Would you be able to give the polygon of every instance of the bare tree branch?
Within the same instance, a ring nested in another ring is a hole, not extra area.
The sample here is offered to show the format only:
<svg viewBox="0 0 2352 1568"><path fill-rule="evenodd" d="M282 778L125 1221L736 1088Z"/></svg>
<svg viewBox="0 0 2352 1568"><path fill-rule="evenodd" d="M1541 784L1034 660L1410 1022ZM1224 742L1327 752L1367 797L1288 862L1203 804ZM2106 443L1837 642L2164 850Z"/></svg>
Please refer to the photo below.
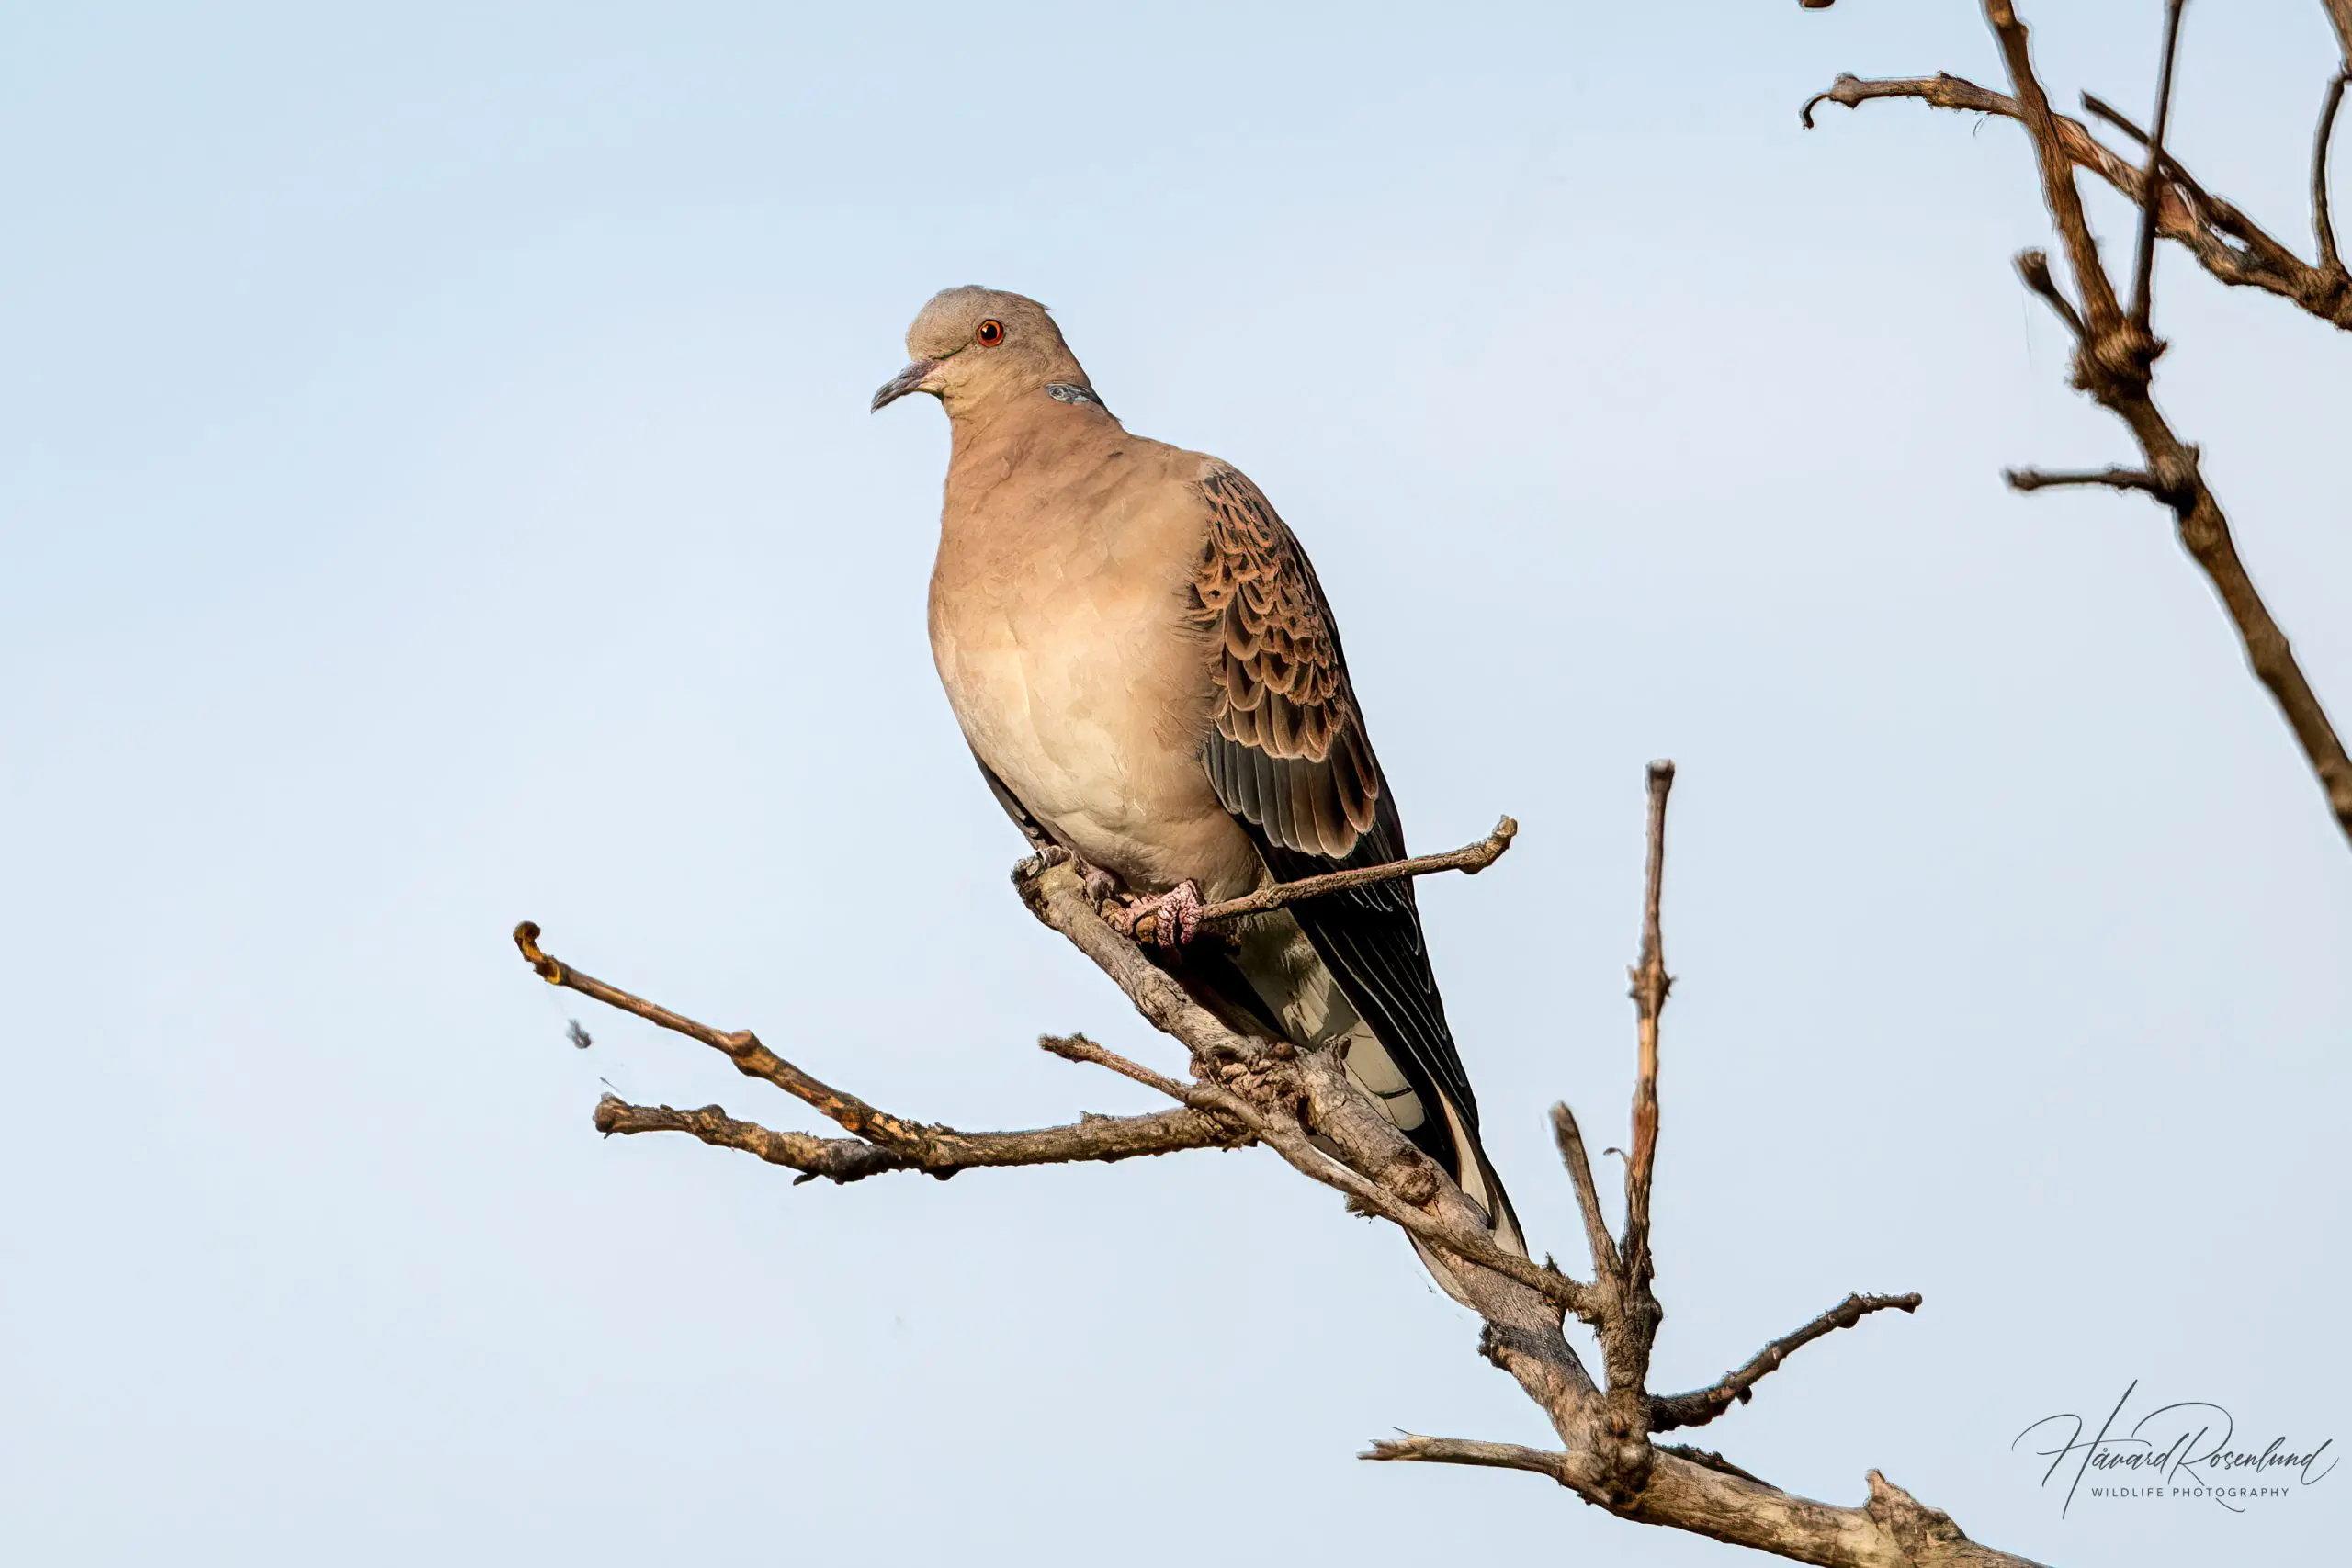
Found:
<svg viewBox="0 0 2352 1568"><path fill-rule="evenodd" d="M2352 281L2339 263L2307 264L2231 204L2211 196L2167 152L2154 192L2155 233L2185 246L2211 276L2232 287L2249 287L2268 292L2343 330L2352 331ZM2025 117L2015 98L1947 73L1925 77L1864 79L1847 73L1805 103L1799 115L1805 129L1815 129L1814 109L1825 102L1856 109L1864 103L1888 99L1913 99L1941 109L1988 114L2022 122ZM2146 172L2098 141L2082 122L2053 113L2051 125L2068 161L2089 171L2144 209L2149 200ZM2148 138L2098 98L2085 94L2086 105L2096 115L2111 119L2144 146Z"/></svg>
<svg viewBox="0 0 2352 1568"><path fill-rule="evenodd" d="M2152 400L2153 363L2161 347L2141 321L2121 318L2088 228L2078 191L2031 62L2025 29L2007 0L1984 0L1985 15L2002 46L2017 96L2036 142L2046 203L2075 256L2077 286L2088 292L2083 331L2078 333L2073 383L2121 419L2142 447L2150 491L2174 512L2181 541L2214 586L2239 631L2250 665L2275 699L2304 750L2342 831L2352 840L2352 761L2237 554L2224 514L2199 473L2196 450L2178 439ZM2151 166L2162 164L2162 153L2152 137Z"/></svg>
<svg viewBox="0 0 2352 1568"><path fill-rule="evenodd" d="M1487 838L1457 850L1271 885L1241 897L1209 904L1199 910L1196 922L1204 929L1291 905L1308 898L1395 880L1454 870L1475 875L1495 863L1510 848L1519 830L1515 819L1505 814ZM1150 942L1156 933L1156 915L1148 910L1136 917L1124 919L1119 911L1108 917L1114 929L1140 942Z"/></svg>
<svg viewBox="0 0 2352 1568"><path fill-rule="evenodd" d="M1935 107L1962 112L1978 112L2015 118L2018 112L2014 100L1966 80L1942 72L1931 77L1865 79L1841 72L1831 87L1808 98L1800 109L1800 126L1808 130L1818 129L1813 111L1826 102L1854 110L1866 102L1897 98L1917 99ZM2095 166L2099 146L2081 126L2074 126L2077 135L2075 148L2079 161Z"/></svg>
<svg viewBox="0 0 2352 1568"><path fill-rule="evenodd" d="M541 977L720 1050L746 1075L763 1078L821 1111L856 1136L846 1141L773 1130L729 1117L716 1105L691 1111L633 1105L609 1095L597 1107L596 1126L604 1133L686 1132L712 1145L741 1149L774 1163L842 1183L897 1169L919 1169L944 1179L966 1168L1114 1160L1190 1148L1246 1146L1254 1140L1247 1128L1226 1113L1197 1108L1138 1117L1088 1116L1069 1125L1012 1132L970 1133L903 1120L823 1084L768 1050L751 1032L721 1032L568 966L540 949L538 925L525 920L513 933L519 951Z"/></svg>
<svg viewBox="0 0 2352 1568"><path fill-rule="evenodd" d="M2311 275L2314 289L2329 287L2284 245L2233 204L2211 193L2180 162L2168 147L2157 148L2150 133L2120 110L2092 93L2083 92L2080 98L2086 111L2114 127L2147 152L2161 170L2168 189L2184 201L2199 225L2244 248L2230 254L2243 255L2276 276L2291 278Z"/></svg>
<svg viewBox="0 0 2352 1568"><path fill-rule="evenodd" d="M2186 0L2167 0L2166 21L2161 54L2156 104L2148 145L2148 158L2141 186L2143 191L2154 190L2165 164L2165 140L2170 114L2178 34ZM2143 202L2137 239L2130 315L2132 321L2143 335L2150 331L2155 231L2155 205Z"/></svg>
<svg viewBox="0 0 2352 1568"><path fill-rule="evenodd" d="M1429 1213L1445 1188L1469 1204L1433 1163L1397 1134L1394 1147L1368 1168L1335 1160L1313 1144L1295 1112L1311 1096L1308 1058L1283 1042L1265 1046L1231 1032L1105 922L1076 883L1057 867L1029 876L1024 891L1039 919L1074 939L1091 923L1126 951L1104 947L1097 960L1134 1000L1140 991L1184 1028L1177 1035L1193 1049L1196 1073L1223 1082L1198 1086L1177 1083L1108 1052L1081 1037L1044 1042L1047 1049L1070 1059L1102 1065L1201 1110L1219 1111L1241 1123L1301 1173L1344 1193L1354 1204L1465 1262L1499 1274L1580 1317L1596 1310L1589 1286L1498 1247L1488 1237L1483 1219ZM1267 1114L1260 1103L1270 1100L1289 1114Z"/></svg>
<svg viewBox="0 0 2352 1568"><path fill-rule="evenodd" d="M1545 1475L1566 1485L1562 1455L1557 1452L1518 1445L1407 1434L1397 1438L1378 1440L1357 1457L1369 1461L1432 1462L1522 1470Z"/></svg>
<svg viewBox="0 0 2352 1568"><path fill-rule="evenodd" d="M2072 383L2122 420L2142 450L2143 462L2086 474L2011 470L2008 482L2022 491L2088 484L2146 492L2172 510L2181 544L2206 576L2235 626L2250 669L2272 696L2301 750L2344 835L2352 841L2352 759L2235 549L2226 516L2199 472L2197 448L2179 440L2152 399L2153 366L2163 349L2150 324L2152 247L2156 234L2181 238L2216 277L2268 288L2339 326L2352 328L2352 279L2324 245L2321 265L2305 265L2234 209L2209 195L2163 146L2180 5L2167 0L2165 48L2154 134L2145 134L2112 107L2086 95L2088 108L2147 147L2146 167L2134 169L2074 121L2054 114L2032 64L2027 29L2010 0L1983 0L1984 13L2006 62L2013 95L2007 98L1948 76L1871 83L1847 76L1805 107L1830 100L1852 107L1878 97L1910 96L1937 105L2007 115L2027 126L2051 220L2065 243L2080 304L2067 300L2038 249L2020 254L2017 266L2029 288L2051 304L2075 340ZM2126 313L2102 263L2074 175L2076 166L2090 168L2142 206L2131 310ZM2341 72L2352 72L2352 0L2324 0L2346 50ZM2341 96L2332 91L2322 117L2324 133ZM2323 174L2315 175L2315 213L2324 207Z"/></svg>
<svg viewBox="0 0 2352 1568"><path fill-rule="evenodd" d="M1552 1109L1556 1143L1577 1197L1585 1225L1589 1249L1603 1286L1611 1286L1621 1272L1616 1245L1603 1215L1587 1152L1574 1114L1568 1106L1562 1102Z"/></svg>
<svg viewBox="0 0 2352 1568"><path fill-rule="evenodd" d="M537 944L541 928L526 920L516 927L513 938L527 963L548 983L575 991L722 1052L747 1076L763 1078L806 1102L855 1135L918 1160L934 1145L939 1130L907 1122L820 1082L769 1050L749 1031L724 1032L571 968L544 953Z"/></svg>
<svg viewBox="0 0 2352 1568"><path fill-rule="evenodd" d="M1637 1066L1632 1120L1632 1154L1626 1164L1626 1223L1622 1253L1626 1281L1633 1290L1645 1292L1654 1272L1649 1242L1651 1200L1659 1117L1657 1092L1659 1020L1672 983L1664 967L1660 908L1662 890L1667 801L1676 774L1673 762L1660 760L1649 764L1645 890L1639 959L1630 974L1637 1020Z"/></svg>
<svg viewBox="0 0 2352 1568"><path fill-rule="evenodd" d="M733 1119L716 1104L691 1111L637 1105L608 1096L596 1108L594 1125L605 1134L683 1132L714 1146L734 1148L800 1172L803 1182L821 1178L842 1185L888 1172L917 1170L944 1179L964 1169L1090 1162L1102 1163L1199 1148L1242 1148L1254 1143L1253 1135L1218 1114L1186 1108L1122 1118L1087 1113L1074 1124L1022 1131L949 1134L922 1160L857 1138L826 1138Z"/></svg>
<svg viewBox="0 0 2352 1568"><path fill-rule="evenodd" d="M2116 468L2092 471L2072 472L2014 468L2002 470L2005 480L2012 489L2024 492L2053 488L2092 486L2140 491L2161 497L2162 491L2154 477L2145 469Z"/></svg>
<svg viewBox="0 0 2352 1568"><path fill-rule="evenodd" d="M1899 1296L1850 1295L1799 1329L1770 1342L1746 1364L1709 1387L1676 1395L1652 1397L1648 1425L1653 1432L1706 1425L1735 1404L1749 1402L1755 1383L1779 1367L1792 1351L1838 1329L1854 1327L1865 1314L1891 1308L1909 1313L1916 1311L1924 1299L1917 1292Z"/></svg>
<svg viewBox="0 0 2352 1568"><path fill-rule="evenodd" d="M1546 1416L1562 1445L1555 1450L1411 1436L1374 1445L1366 1457L1532 1470L1628 1520L1676 1528L1804 1562L1851 1568L1945 1568L2030 1564L1983 1548L1872 1472L1869 1503L1846 1508L1788 1495L1717 1455L1651 1440L1653 1409L1683 1425L1729 1407L1794 1348L1882 1305L1917 1306L1917 1298L1858 1297L1766 1349L1716 1386L1656 1401L1642 1388L1657 1320L1646 1221L1610 1236L1573 1115L1555 1112L1565 1161L1577 1186L1600 1282L1589 1286L1497 1247L1481 1210L1352 1083L1338 1054L1238 1034L1187 995L1178 980L1108 924L1074 868L1031 860L1016 870L1015 883L1033 913L1097 963L1147 1020L1187 1047L1193 1081L1171 1077L1075 1035L1040 1041L1052 1054L1108 1067L1181 1102L1152 1117L1097 1118L1027 1133L978 1134L916 1125L815 1081L743 1032L721 1032L571 968L540 949L536 927L517 928L517 947L542 976L709 1045L853 1131L851 1139L778 1132L733 1119L715 1106L691 1111L605 1100L596 1123L609 1132L676 1131L839 1182L893 1169L1119 1158L1171 1148L1265 1143L1295 1168L1347 1194L1351 1208L1393 1223L1447 1258L1462 1298L1482 1319L1481 1352L1512 1378ZM1668 763L1653 766L1642 961L1636 967L1637 1028L1636 1156L1627 1200L1645 1215L1657 1132L1655 1024L1666 994L1660 905ZM1603 1391L1563 1337L1564 1308L1596 1326L1611 1377Z"/></svg>
<svg viewBox="0 0 2352 1568"><path fill-rule="evenodd" d="M2122 308L2108 277L2073 178L2074 165L2045 91L2031 68L2028 30L2008 0L1984 0L1984 8L2007 64L2020 119L2028 128L2040 166L2045 200L2066 250L2082 312L2094 343L2135 347L2123 333Z"/></svg>
<svg viewBox="0 0 2352 1568"><path fill-rule="evenodd" d="M2313 141L2311 181L2313 224L2321 268L2342 276L2346 269L2340 254L2331 212L2328 165L2335 122L2348 84L2352 85L2352 64L2346 65L2331 79L2324 94Z"/></svg>

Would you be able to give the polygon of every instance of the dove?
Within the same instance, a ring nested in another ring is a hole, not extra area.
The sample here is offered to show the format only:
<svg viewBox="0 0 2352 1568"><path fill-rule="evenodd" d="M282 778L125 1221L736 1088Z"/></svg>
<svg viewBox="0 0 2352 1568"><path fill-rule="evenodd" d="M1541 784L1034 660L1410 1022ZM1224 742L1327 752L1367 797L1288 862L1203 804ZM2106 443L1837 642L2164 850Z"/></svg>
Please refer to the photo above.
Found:
<svg viewBox="0 0 2352 1568"><path fill-rule="evenodd" d="M1037 852L1074 859L1098 897L1119 894L1153 917L1155 959L1219 1017L1245 1033L1341 1052L1351 1078L1484 1210L1499 1244L1525 1255L1518 1221L1479 1141L1476 1102L1448 1025L1408 878L1323 896L1202 933L1199 909L1271 883L1401 859L1407 854L1396 801L1374 752L1328 601L1300 545L1255 483L1223 460L1130 434L1108 409L1045 306L1016 293L964 286L933 296L906 333L911 362L872 397L874 412L918 392L944 405L953 435L927 617L935 665L956 718L991 792ZM1461 1297L1441 1259L1419 1248L1440 1284Z"/></svg>

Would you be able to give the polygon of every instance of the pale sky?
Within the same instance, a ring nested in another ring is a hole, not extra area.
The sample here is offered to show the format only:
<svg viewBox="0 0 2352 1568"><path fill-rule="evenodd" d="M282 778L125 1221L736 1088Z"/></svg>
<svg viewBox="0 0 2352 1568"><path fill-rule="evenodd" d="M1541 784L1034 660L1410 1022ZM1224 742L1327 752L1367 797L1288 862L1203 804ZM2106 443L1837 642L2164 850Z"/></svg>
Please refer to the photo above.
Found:
<svg viewBox="0 0 2352 1568"><path fill-rule="evenodd" d="M946 432L928 402L865 412L930 292L975 281L1040 297L1130 428L1224 456L1261 482L1315 555L1416 849L1525 825L1496 871L1425 886L1431 945L1497 1157L1539 1252L1579 1250L1544 1113L1569 1098L1599 1146L1624 1126L1644 761L1674 757L1657 1384L1703 1383L1851 1290L1925 1292L1926 1305L1811 1347L1698 1440L1788 1488L1853 1505L1873 1465L1995 1545L2061 1563L2320 1562L2344 1529L2352 1472L2236 1516L2203 1501L2060 1505L2010 1440L2031 1420L2143 1392L2226 1404L2245 1436L2352 1441L2343 1333L2352 1206L2352 854L2163 513L2135 497L2007 494L2002 466L2125 461L2121 429L2063 388L2064 342L2008 267L2048 233L2017 131L1901 104L1794 119L1837 73L2000 74L1973 5L1679 6L15 6L0 16L0 978L11 1000L0 1232L0 1556L40 1565L605 1562L954 1548L969 1562L1730 1562L1730 1548L1622 1523L1525 1474L1362 1465L1354 1452L1394 1429L1541 1443L1545 1428L1408 1251L1261 1152L834 1189L681 1139L595 1137L598 1092L809 1124L709 1052L542 987L506 940L527 916L560 956L782 1052L900 1114L984 1128L1152 1107L1139 1088L1044 1057L1034 1037L1077 1029L1170 1068L1179 1058L1004 886L1021 843L975 776L931 671L922 622ZM2275 300L2216 286L2173 252L2160 268L2161 399L2205 459L2256 576L2341 724L2352 717L2352 523L2340 456L2352 344ZM2305 245L2305 156L2332 44L2312 0L2192 8L2174 142L2208 184ZM2149 98L2157 5L2033 4L2057 95Z"/></svg>

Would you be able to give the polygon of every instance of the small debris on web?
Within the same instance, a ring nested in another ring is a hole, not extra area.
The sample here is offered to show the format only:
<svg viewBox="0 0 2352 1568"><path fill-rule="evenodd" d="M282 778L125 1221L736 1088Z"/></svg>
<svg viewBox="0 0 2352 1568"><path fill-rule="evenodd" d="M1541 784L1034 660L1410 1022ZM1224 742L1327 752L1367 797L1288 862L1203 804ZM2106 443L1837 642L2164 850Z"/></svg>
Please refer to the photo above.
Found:
<svg viewBox="0 0 2352 1568"><path fill-rule="evenodd" d="M575 1048L584 1050L594 1044L593 1038L576 1019L567 1019L566 1037Z"/></svg>

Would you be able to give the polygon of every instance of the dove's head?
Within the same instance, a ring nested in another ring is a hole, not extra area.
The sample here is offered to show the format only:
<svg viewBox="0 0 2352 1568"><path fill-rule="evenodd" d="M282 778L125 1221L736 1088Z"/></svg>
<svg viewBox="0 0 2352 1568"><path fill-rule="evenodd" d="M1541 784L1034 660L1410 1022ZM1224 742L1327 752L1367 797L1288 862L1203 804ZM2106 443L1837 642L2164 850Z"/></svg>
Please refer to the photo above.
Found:
<svg viewBox="0 0 2352 1568"><path fill-rule="evenodd" d="M1040 392L1050 385L1087 389L1086 375L1069 351L1046 307L1019 294L967 286L941 291L925 305L909 330L906 342L912 362L875 393L871 407L876 411L910 392L926 392L940 398L952 416L984 411L1001 400Z"/></svg>

